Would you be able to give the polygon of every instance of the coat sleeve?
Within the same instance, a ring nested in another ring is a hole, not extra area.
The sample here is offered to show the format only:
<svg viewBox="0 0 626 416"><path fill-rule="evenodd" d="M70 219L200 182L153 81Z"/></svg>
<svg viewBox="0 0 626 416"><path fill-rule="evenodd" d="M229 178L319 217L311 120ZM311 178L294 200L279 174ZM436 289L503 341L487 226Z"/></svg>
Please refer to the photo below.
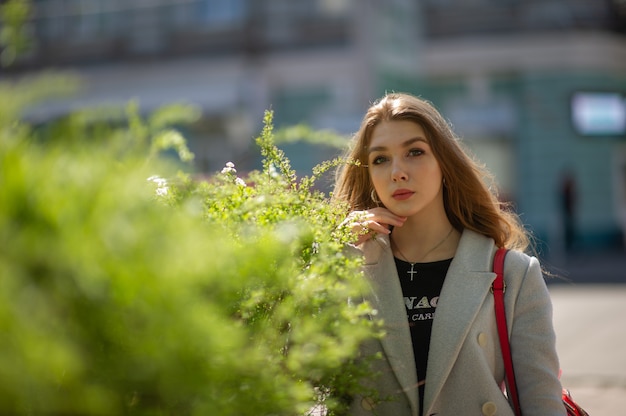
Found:
<svg viewBox="0 0 626 416"><path fill-rule="evenodd" d="M556 338L553 326L551 299L538 260L533 257L521 256L513 256L512 261L526 263L525 269L520 263L514 267L525 271L518 282L510 282L520 286L511 292L517 299L507 299L509 307L514 306L507 314L513 317L509 325L511 348L520 403L524 416L566 415L566 411L561 398L562 388L558 377L559 371L559 364L556 348Z"/></svg>

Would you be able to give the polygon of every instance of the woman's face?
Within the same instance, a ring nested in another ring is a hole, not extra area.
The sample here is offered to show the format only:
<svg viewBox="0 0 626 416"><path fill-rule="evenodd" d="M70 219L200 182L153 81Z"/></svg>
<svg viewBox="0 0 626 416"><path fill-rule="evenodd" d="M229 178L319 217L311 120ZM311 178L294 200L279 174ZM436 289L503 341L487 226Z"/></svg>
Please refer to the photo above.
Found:
<svg viewBox="0 0 626 416"><path fill-rule="evenodd" d="M443 209L442 182L442 172L428 142L423 128L415 122L405 120L383 121L375 127L372 132L370 145L368 149L368 162L370 178L381 202L393 213L399 216L409 217L418 214L427 214L432 210Z"/></svg>

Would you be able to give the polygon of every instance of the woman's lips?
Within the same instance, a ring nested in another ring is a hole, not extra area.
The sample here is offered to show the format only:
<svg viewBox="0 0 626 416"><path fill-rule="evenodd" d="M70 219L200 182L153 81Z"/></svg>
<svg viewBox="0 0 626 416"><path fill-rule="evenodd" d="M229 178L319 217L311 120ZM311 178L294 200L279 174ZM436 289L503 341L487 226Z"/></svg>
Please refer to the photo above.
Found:
<svg viewBox="0 0 626 416"><path fill-rule="evenodd" d="M392 197L397 200L405 200L411 197L414 193L415 192L405 189L399 189L393 193Z"/></svg>

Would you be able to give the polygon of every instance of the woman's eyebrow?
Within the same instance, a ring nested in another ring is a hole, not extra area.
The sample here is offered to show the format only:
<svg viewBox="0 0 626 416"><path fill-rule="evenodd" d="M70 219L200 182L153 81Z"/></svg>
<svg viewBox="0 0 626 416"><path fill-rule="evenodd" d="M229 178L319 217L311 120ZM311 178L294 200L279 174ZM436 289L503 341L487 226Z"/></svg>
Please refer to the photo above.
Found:
<svg viewBox="0 0 626 416"><path fill-rule="evenodd" d="M402 147L407 147L417 142L423 142L427 144L428 144L427 140L425 138L421 137L416 137L408 139L402 143ZM368 149L368 153L370 153L378 151L383 151L387 150L387 146L376 146Z"/></svg>

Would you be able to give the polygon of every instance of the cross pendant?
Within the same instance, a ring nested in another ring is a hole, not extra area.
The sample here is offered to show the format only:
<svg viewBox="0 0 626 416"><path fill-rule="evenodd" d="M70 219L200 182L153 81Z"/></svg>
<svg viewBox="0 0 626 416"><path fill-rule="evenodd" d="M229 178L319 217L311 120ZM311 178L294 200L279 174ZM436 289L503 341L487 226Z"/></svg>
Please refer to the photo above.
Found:
<svg viewBox="0 0 626 416"><path fill-rule="evenodd" d="M409 274L411 279L412 282L414 274L417 274L417 271L414 271L414 267L415 263L411 263L411 270L406 273Z"/></svg>

